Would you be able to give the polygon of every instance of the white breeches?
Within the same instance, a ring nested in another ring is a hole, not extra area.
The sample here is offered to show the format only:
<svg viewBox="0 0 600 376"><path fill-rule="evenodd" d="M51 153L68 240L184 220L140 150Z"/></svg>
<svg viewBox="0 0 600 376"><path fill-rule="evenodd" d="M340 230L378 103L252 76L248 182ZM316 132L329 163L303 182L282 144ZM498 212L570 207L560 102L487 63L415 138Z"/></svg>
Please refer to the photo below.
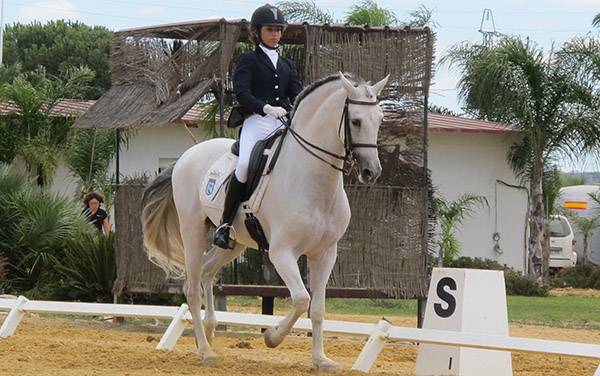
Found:
<svg viewBox="0 0 600 376"><path fill-rule="evenodd" d="M248 169L249 161L253 147L259 141L268 137L277 129L282 126L281 121L270 115L263 116L258 114L254 114L246 119L243 124L240 139L239 157L235 173L237 180L242 183L247 182L248 176Z"/></svg>

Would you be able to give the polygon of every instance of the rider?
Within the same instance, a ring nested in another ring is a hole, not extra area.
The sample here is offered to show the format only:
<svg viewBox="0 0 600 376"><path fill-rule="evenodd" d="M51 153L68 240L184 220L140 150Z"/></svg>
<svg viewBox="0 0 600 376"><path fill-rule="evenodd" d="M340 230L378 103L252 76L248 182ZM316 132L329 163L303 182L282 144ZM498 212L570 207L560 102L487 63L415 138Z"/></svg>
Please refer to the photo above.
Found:
<svg viewBox="0 0 600 376"><path fill-rule="evenodd" d="M303 88L293 62L279 55L277 49L287 23L281 10L274 6L267 4L256 9L251 16L251 36L256 45L255 50L240 55L233 76L233 85L238 102L252 115L245 119L240 136L239 156L235 172L231 178L226 196L221 224L216 230L213 243L222 248L229 248L229 232L246 186L250 155L255 143L273 133L282 123L277 119L286 115L296 97Z"/></svg>

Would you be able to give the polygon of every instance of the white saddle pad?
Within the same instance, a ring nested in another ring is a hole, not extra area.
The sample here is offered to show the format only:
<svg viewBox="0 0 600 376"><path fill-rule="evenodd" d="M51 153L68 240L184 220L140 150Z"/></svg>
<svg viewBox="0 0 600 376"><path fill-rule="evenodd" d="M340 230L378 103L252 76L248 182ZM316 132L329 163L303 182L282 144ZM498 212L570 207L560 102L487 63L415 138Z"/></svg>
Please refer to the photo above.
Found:
<svg viewBox="0 0 600 376"><path fill-rule="evenodd" d="M226 194L225 190L230 176L235 169L238 157L228 152L215 161L206 174L201 185L200 198L208 216L214 224L219 224L224 205ZM270 179L271 175L265 175L264 169L258 185L248 200L241 203L237 216L244 215L244 213L251 212L256 215L259 211L262 200ZM269 156L265 165L265 170L267 169L271 160L273 153L280 141L276 141L271 149L264 149L263 155Z"/></svg>

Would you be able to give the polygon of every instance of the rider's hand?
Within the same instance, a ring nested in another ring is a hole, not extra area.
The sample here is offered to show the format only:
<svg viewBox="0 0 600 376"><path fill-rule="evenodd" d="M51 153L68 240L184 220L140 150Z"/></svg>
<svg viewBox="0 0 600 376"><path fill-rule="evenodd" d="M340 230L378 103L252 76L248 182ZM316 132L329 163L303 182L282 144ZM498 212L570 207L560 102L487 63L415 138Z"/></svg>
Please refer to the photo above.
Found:
<svg viewBox="0 0 600 376"><path fill-rule="evenodd" d="M263 107L263 112L268 115L271 115L277 118L284 117L287 113L287 112L284 108L280 107L272 106L268 104Z"/></svg>

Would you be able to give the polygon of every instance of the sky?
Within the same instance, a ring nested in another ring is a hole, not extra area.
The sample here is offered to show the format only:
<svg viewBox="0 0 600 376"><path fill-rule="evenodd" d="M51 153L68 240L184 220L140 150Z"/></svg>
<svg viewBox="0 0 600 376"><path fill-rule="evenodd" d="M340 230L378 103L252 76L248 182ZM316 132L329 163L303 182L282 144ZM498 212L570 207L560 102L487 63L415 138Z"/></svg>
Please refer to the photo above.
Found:
<svg viewBox="0 0 600 376"><path fill-rule="evenodd" d="M547 51L577 36L600 35L600 28L593 28L591 24L594 15L600 13L600 0L471 0L425 0L421 1L403 0L377 0L379 5L395 12L400 20L406 19L409 12L423 5L433 10L433 18L439 25L435 28L436 36L435 52L436 61L453 45L464 41L477 42L483 40L480 31L484 9L491 10L496 31L504 34L528 37ZM34 20L44 22L54 19L64 19L77 20L89 25L102 25L114 31L126 28L202 19L223 17L228 19L249 18L255 8L265 4L265 0L211 0L193 1L173 0L167 1L151 0L147 1L137 0L4 0L4 24L11 24L15 22L28 23ZM461 112L461 104L456 87L460 73L445 66L436 66L429 99L430 103L448 108L457 112ZM333 14L336 19L343 20L350 7L360 0L315 0L317 5ZM600 165L593 166L587 161L578 163L564 162L561 169L598 170ZM485 30L493 30L491 20L483 23Z"/></svg>

